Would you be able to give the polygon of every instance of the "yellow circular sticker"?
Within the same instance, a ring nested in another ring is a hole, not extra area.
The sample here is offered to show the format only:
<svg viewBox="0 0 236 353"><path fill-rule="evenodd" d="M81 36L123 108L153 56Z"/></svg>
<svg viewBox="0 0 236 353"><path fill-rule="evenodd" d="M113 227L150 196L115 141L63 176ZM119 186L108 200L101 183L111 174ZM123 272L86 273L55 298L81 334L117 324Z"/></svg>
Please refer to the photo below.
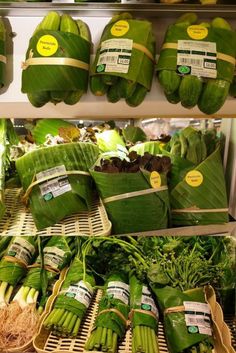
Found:
<svg viewBox="0 0 236 353"><path fill-rule="evenodd" d="M111 34L116 37L120 37L126 34L129 30L129 24L128 22L124 20L119 20L121 21L117 21L112 27L111 30Z"/></svg>
<svg viewBox="0 0 236 353"><path fill-rule="evenodd" d="M196 170L192 170L188 172L185 177L185 180L187 184L193 187L197 187L201 185L203 181L203 177L202 173Z"/></svg>
<svg viewBox="0 0 236 353"><path fill-rule="evenodd" d="M206 38L208 34L208 29L206 27L199 25L192 25L187 28L187 32L190 38L197 40L200 40Z"/></svg>
<svg viewBox="0 0 236 353"><path fill-rule="evenodd" d="M58 42L56 38L54 36L50 35L43 35L43 36L39 38L36 48L39 54L42 56L48 57L51 56L56 53L56 52L58 48Z"/></svg>
<svg viewBox="0 0 236 353"><path fill-rule="evenodd" d="M161 187L161 178L160 174L156 171L152 171L154 172L151 172L150 179L150 183L153 188L156 188Z"/></svg>

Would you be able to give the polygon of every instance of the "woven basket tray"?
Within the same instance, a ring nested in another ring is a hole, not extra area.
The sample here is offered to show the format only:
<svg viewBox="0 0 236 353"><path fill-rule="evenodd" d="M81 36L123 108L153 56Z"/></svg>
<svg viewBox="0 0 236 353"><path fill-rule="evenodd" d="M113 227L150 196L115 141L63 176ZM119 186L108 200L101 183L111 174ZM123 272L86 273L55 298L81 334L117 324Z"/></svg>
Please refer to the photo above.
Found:
<svg viewBox="0 0 236 353"><path fill-rule="evenodd" d="M78 337L74 339L57 337L47 330L41 325L40 329L33 342L35 350L39 353L90 353L84 350L85 344L94 325L94 324L98 310L98 305L102 295L102 291L98 290L96 295L93 299L91 304L82 323ZM215 300L214 288L210 287L207 292L207 296L213 315L214 324L213 328L215 339L215 346L214 353L236 353L232 346L230 330L223 320L223 316L221 308ZM120 344L118 348L118 353L132 353L132 339L131 330L128 330L124 340ZM162 323L159 321L158 334L159 353L168 353L167 343L166 342Z"/></svg>
<svg viewBox="0 0 236 353"><path fill-rule="evenodd" d="M109 235L111 232L111 223L108 218L104 207L100 200L94 202L91 211L82 212L65 218L63 221L51 227L46 228L41 231L37 231L31 214L29 210L27 210L21 201L22 193L22 189L5 189L5 195L6 211L4 216L0 223L0 235L5 236L15 236L16 234L19 236L38 235L43 236L58 235L62 234L63 235L75 236L82 235L94 236L99 235Z"/></svg>

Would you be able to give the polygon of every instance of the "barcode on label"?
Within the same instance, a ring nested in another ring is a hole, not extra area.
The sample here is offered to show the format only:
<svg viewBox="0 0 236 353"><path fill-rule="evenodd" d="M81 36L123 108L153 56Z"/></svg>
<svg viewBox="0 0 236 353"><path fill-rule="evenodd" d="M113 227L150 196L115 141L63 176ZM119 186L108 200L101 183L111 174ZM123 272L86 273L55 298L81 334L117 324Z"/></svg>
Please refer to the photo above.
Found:
<svg viewBox="0 0 236 353"><path fill-rule="evenodd" d="M179 58L178 64L181 65L185 65L192 66L192 65L196 67L202 67L203 65L203 60L199 59L190 58L186 58L180 57L182 58Z"/></svg>
<svg viewBox="0 0 236 353"><path fill-rule="evenodd" d="M103 56L105 57L101 57L100 60L100 64L111 63L116 63L117 61L117 56Z"/></svg>
<svg viewBox="0 0 236 353"><path fill-rule="evenodd" d="M194 318L188 318L188 324L192 325L196 325L198 326L202 325L203 326L207 326L208 323L210 326L210 321L206 319Z"/></svg>

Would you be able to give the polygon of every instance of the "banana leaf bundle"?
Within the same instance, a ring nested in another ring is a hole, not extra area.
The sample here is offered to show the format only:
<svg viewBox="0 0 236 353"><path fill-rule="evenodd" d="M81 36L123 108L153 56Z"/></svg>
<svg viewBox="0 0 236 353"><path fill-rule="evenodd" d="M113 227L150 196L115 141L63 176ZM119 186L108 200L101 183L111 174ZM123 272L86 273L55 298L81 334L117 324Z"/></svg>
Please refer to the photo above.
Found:
<svg viewBox="0 0 236 353"><path fill-rule="evenodd" d="M0 307L2 308L6 306L9 302L13 291L15 287L19 282L27 273L27 266L31 264L33 260L36 253L36 243L34 237L30 236L25 237L13 237L4 254L0 262L0 300Z"/></svg>
<svg viewBox="0 0 236 353"><path fill-rule="evenodd" d="M91 143L84 143L69 143L46 147L39 148L29 152L16 160L16 166L23 188L26 193L26 202L29 198L29 206L36 225L37 229L41 229L53 225L69 215L90 209L94 194L93 182L88 172L89 168L95 163L99 153L98 147Z"/></svg>
<svg viewBox="0 0 236 353"><path fill-rule="evenodd" d="M211 322L210 309L205 299L204 287L183 291L183 292L179 289L168 286L161 288L155 287L152 287L160 308L163 315L165 336L166 336L168 346L170 353L178 353L182 352L187 353L201 353L199 352L211 353L213 349L213 339L211 327Z"/></svg>
<svg viewBox="0 0 236 353"><path fill-rule="evenodd" d="M67 14L61 15L54 11L50 11L44 18L35 30L30 40L22 73L22 92L27 93L30 103L36 107L41 107L50 101L55 104L62 102L71 105L76 104L87 90L88 84L88 76L91 42L89 29L83 21L79 20L75 21Z"/></svg>
<svg viewBox="0 0 236 353"><path fill-rule="evenodd" d="M115 353L117 351L118 339L122 339L125 335L127 322L129 313L129 290L128 277L125 273L120 271L118 274L114 272L107 277L104 294L99 303L98 315L95 321L95 326L85 346L85 349L91 351L99 351Z"/></svg>
<svg viewBox="0 0 236 353"><path fill-rule="evenodd" d="M5 81L6 63L6 42L5 44L6 38L6 30L5 25L2 18L0 18L0 88L1 88L5 85Z"/></svg>
<svg viewBox="0 0 236 353"><path fill-rule="evenodd" d="M222 107L229 93L230 85L233 79L235 65L236 47L236 36L229 23L222 18L216 17L209 23L204 22L197 24L197 16L193 13L188 13L183 15L172 25L168 27L163 44L157 66L157 74L159 82L163 89L166 97L169 102L173 104L181 103L185 108L190 109L197 105L201 112L208 114L214 114Z"/></svg>
<svg viewBox="0 0 236 353"><path fill-rule="evenodd" d="M46 319L43 324L46 329L53 330L54 334L59 336L64 335L62 336L76 337L79 331L80 325L88 307L89 307L93 294L93 288L95 285L95 281L93 276L88 270L84 276L83 264L79 256L76 256L71 265L55 302L53 309Z"/></svg>
<svg viewBox="0 0 236 353"><path fill-rule="evenodd" d="M210 130L203 133L188 126L180 132L179 135L175 135L170 142L171 147L170 154L172 162L172 166L170 180L170 198L172 217L172 224L178 226L198 225L222 223L228 222L228 206L223 167L222 162L220 146L214 131Z"/></svg>
<svg viewBox="0 0 236 353"><path fill-rule="evenodd" d="M169 219L169 198L167 186L167 173L170 167L169 161L164 158L156 157L146 154L142 157L138 156L134 151L133 159L130 163L125 160L121 161L118 157L111 157L110 162L106 160L101 162L102 167L96 167L90 172L96 184L96 186L105 206L108 216L112 223L113 234L121 234L167 228ZM157 184L151 182L156 176L158 180Z"/></svg>
<svg viewBox="0 0 236 353"><path fill-rule="evenodd" d="M132 353L142 352L146 353L153 352L158 352L157 334L159 314L151 293L147 287L142 282L138 280L134 273L131 273L129 282L130 286L130 304L131 314L132 336Z"/></svg>
<svg viewBox="0 0 236 353"><path fill-rule="evenodd" d="M151 88L154 69L155 57L155 40L152 31L152 24L147 21L134 20L129 13L124 13L119 15L115 15L104 29L92 68L90 83L90 88L93 94L97 96L107 95L108 101L113 103L117 102L122 98L126 99L126 103L132 107L135 107L142 103L147 93Z"/></svg>

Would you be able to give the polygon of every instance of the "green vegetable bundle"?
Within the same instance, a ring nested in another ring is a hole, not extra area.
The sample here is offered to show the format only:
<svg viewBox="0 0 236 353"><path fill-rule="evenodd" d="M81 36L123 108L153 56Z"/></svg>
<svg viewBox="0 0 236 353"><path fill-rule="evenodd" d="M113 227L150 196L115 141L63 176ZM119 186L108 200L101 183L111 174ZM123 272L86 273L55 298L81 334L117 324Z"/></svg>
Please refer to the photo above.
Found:
<svg viewBox="0 0 236 353"><path fill-rule="evenodd" d="M65 280L61 288L61 290L54 304L53 309L46 319L43 324L46 329L53 330L54 333L60 336L76 337L78 333L80 325L92 298L93 292L93 288L95 285L95 281L93 277L89 272L84 275L83 264L79 257L77 255L73 261L66 276Z"/></svg>
<svg viewBox="0 0 236 353"><path fill-rule="evenodd" d="M40 253L35 262L29 270L25 278L21 287L14 297L13 301L17 301L22 308L23 308L30 304L36 304L39 295L46 294L46 293L53 282L59 274L62 269L70 262L72 254L70 247L68 243L71 243L71 238L67 238L60 236L53 236L45 245L42 252L43 258L43 262Z"/></svg>
<svg viewBox="0 0 236 353"><path fill-rule="evenodd" d="M220 146L214 130L210 130L203 133L188 126L178 134L173 136L170 142L170 154L172 162L172 167L170 181L170 199L172 214L172 224L178 226L223 223L228 222L228 206L224 174L222 162Z"/></svg>
<svg viewBox="0 0 236 353"><path fill-rule="evenodd" d="M113 103L117 102L122 98L126 99L126 103L132 107L135 107L142 103L147 93L151 88L154 69L155 55L155 40L152 31L152 26L150 22L146 21L134 20L129 13L124 13L119 15L115 15L104 29L98 50L92 68L92 75L90 81L90 88L93 94L97 96L107 95L108 101Z"/></svg>
<svg viewBox="0 0 236 353"><path fill-rule="evenodd" d="M6 62L6 42L5 44L6 38L6 30L5 25L2 18L0 18L0 88L2 88L5 84L5 80Z"/></svg>
<svg viewBox="0 0 236 353"><path fill-rule="evenodd" d="M98 147L92 143L70 143L40 148L30 152L17 159L16 166L23 188L26 193L26 199L29 198L30 209L34 219L37 228L40 229L53 225L67 216L82 211L88 210L92 204L94 190L93 187L92 179L89 175L88 170L96 161L99 152Z"/></svg>
<svg viewBox="0 0 236 353"><path fill-rule="evenodd" d="M182 352L187 353L211 353L213 348L213 340L211 326L210 310L205 300L204 289L200 288L184 291L167 286L163 288L153 287L154 292L160 308L164 317L164 328L168 346L171 353L178 353Z"/></svg>
<svg viewBox="0 0 236 353"><path fill-rule="evenodd" d="M130 286L130 304L131 314L132 336L132 353L144 352L145 353L157 353L158 351L157 335L158 323L158 312L155 303L149 290L144 284L139 281L137 277L133 274L131 274L129 282Z"/></svg>
<svg viewBox="0 0 236 353"><path fill-rule="evenodd" d="M169 199L167 187L166 174L162 173L160 174L161 180L161 185L159 189L155 188L152 193L151 178L152 173L143 169L133 173L107 173L91 170L90 172L95 181L99 193L103 201L110 220L111 220L114 234L121 234L167 228L169 215Z"/></svg>
<svg viewBox="0 0 236 353"><path fill-rule="evenodd" d="M196 104L204 114L214 114L222 107L229 93L230 84L233 79L235 65L236 47L236 36L230 25L222 18L214 18L211 23L202 23L196 26L197 16L191 13L182 16L172 25L168 28L157 66L158 78L160 84L163 88L166 97L169 102L175 104L180 102L186 108L193 108Z"/></svg>
<svg viewBox="0 0 236 353"><path fill-rule="evenodd" d="M0 307L6 306L9 302L14 288L19 282L27 273L27 266L31 264L36 252L36 245L34 237L30 236L25 237L13 237L5 252L3 257L0 262Z"/></svg>
<svg viewBox="0 0 236 353"><path fill-rule="evenodd" d="M5 184L5 173L7 157L7 146L6 148L7 140L7 121L4 119L0 119L0 219L2 218L5 212L4 194Z"/></svg>
<svg viewBox="0 0 236 353"><path fill-rule="evenodd" d="M46 15L42 21L37 27L30 40L22 73L22 92L27 94L29 100L34 107L41 107L49 101L55 104L62 102L71 105L76 104L87 90L91 43L89 30L86 24L80 20L75 21L67 13L60 16L58 12L51 11Z"/></svg>
<svg viewBox="0 0 236 353"><path fill-rule="evenodd" d="M128 279L125 273L120 272L108 275L105 286L105 292L99 304L98 316L95 321L95 327L90 336L85 346L85 349L91 351L100 351L114 353L117 351L117 347L118 339L122 339L124 337L126 330L126 321L128 320L129 310L129 290Z"/></svg>

